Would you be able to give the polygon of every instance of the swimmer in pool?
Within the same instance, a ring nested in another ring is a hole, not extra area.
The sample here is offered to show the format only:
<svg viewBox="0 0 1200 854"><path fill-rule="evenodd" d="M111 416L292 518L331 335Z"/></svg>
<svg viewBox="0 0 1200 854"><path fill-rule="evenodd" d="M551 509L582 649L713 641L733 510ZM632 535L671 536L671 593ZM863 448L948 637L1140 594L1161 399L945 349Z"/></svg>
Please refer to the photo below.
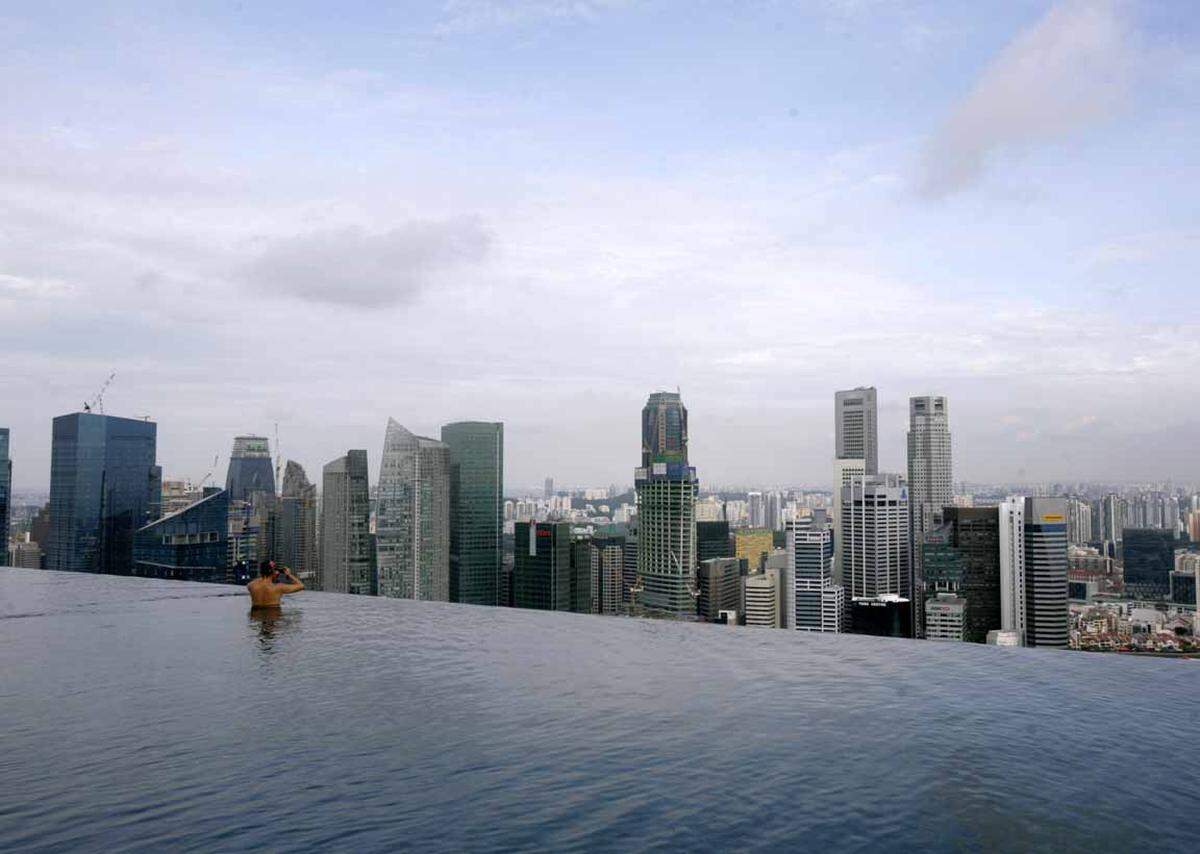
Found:
<svg viewBox="0 0 1200 854"><path fill-rule="evenodd" d="M306 588L304 584L291 573L290 569L283 567L282 571L292 583L277 584L276 579L280 576L280 570L273 561L263 561L260 565L260 576L247 584L247 588L252 601L252 608L278 608L283 595L298 592Z"/></svg>

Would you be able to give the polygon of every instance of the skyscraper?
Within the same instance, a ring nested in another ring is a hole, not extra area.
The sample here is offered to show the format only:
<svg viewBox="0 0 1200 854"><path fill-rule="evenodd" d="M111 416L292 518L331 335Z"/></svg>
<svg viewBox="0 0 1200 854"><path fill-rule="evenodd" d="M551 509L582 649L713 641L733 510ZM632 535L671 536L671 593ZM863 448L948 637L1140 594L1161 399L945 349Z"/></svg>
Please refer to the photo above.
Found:
<svg viewBox="0 0 1200 854"><path fill-rule="evenodd" d="M696 525L697 533L697 558L698 562L720 557L730 557L734 556L728 521L710 521L704 522L698 521Z"/></svg>
<svg viewBox="0 0 1200 854"><path fill-rule="evenodd" d="M443 442L413 434L393 419L389 419L385 435L376 510L376 543L379 596L440 601L449 601L449 489L450 473L449 450Z"/></svg>
<svg viewBox="0 0 1200 854"><path fill-rule="evenodd" d="M51 475L51 525L46 564L48 569L128 575L132 570L134 533L157 516L157 505L161 498L161 470L156 463L156 424L148 420L129 419L90 413L74 413L53 419Z"/></svg>
<svg viewBox="0 0 1200 854"><path fill-rule="evenodd" d="M856 479L861 479L866 473L866 462L861 459L839 459L834 461L834 474L830 516L834 533L834 546L833 579L835 584L841 585L848 590L843 575L843 560L844 542L841 525L842 489L850 485Z"/></svg>
<svg viewBox="0 0 1200 854"><path fill-rule="evenodd" d="M621 612L622 602L622 589L625 539L618 536L592 538L590 545L593 590L598 614L615 614Z"/></svg>
<svg viewBox="0 0 1200 854"><path fill-rule="evenodd" d="M891 474L856 477L841 493L841 533L844 540L844 556L843 573L847 598L874 597L889 594L905 597L911 596L908 490L903 476Z"/></svg>
<svg viewBox="0 0 1200 854"><path fill-rule="evenodd" d="M885 474L856 477L841 493L841 535L843 539L843 582L848 629L857 633L891 632L897 625L912 629L912 576L907 483L902 475Z"/></svg>
<svg viewBox="0 0 1200 854"><path fill-rule="evenodd" d="M799 631L842 632L845 607L843 589L832 582L833 545L832 530L825 524L815 524L810 516L787 522L786 538L790 580L793 586L792 596L786 597L793 609L787 621L789 627Z"/></svg>
<svg viewBox="0 0 1200 854"><path fill-rule="evenodd" d="M274 495L276 487L268 439L260 436L240 436L235 438L227 471L226 488L231 502L251 501L254 493L261 492Z"/></svg>
<svg viewBox="0 0 1200 854"><path fill-rule="evenodd" d="M648 609L683 616L695 616L695 583L696 546L695 503L698 487L695 468L689 465L687 452L688 434L687 412L678 393L659 392L651 394L642 414L642 465L634 471L638 508L638 574L644 588L638 604Z"/></svg>
<svg viewBox="0 0 1200 854"><path fill-rule="evenodd" d="M281 495L276 504L277 517L274 526L275 547L273 551L275 560L287 567L303 582L318 587L319 577L319 558L317 548L317 491L315 485L309 481L303 468L299 463L289 460L285 468Z"/></svg>
<svg viewBox="0 0 1200 854"><path fill-rule="evenodd" d="M866 474L873 475L878 473L877 396L875 387L859 387L851 390L836 391L835 396L835 428L836 458L841 459L854 459L863 460Z"/></svg>
<svg viewBox="0 0 1200 854"><path fill-rule="evenodd" d="M1128 500L1114 493L1109 493L1100 500L1100 528L1099 535L1100 539L1112 543L1121 541L1124 529L1128 526L1129 512Z"/></svg>
<svg viewBox="0 0 1200 854"><path fill-rule="evenodd" d="M781 580L782 572L776 568L767 568L761 572L748 575L743 578L744 625L749 626L771 628L781 628L782 585Z"/></svg>
<svg viewBox="0 0 1200 854"><path fill-rule="evenodd" d="M227 491L214 487L203 489L201 500L139 528L135 535L132 575L147 577L213 583L226 583L234 581L227 559L228 552L227 533L229 504Z"/></svg>
<svg viewBox="0 0 1200 854"><path fill-rule="evenodd" d="M742 576L741 570L744 564L740 559L731 557L717 557L700 562L697 574L697 583L699 590L697 605L697 614L700 619L709 622L716 622L721 611L730 611L741 612Z"/></svg>
<svg viewBox="0 0 1200 854"><path fill-rule="evenodd" d="M767 522L767 512L765 496L761 491L750 491L747 495L747 502L749 517L749 527L764 529L769 528Z"/></svg>
<svg viewBox="0 0 1200 854"><path fill-rule="evenodd" d="M1000 585L1001 630L1010 633L1017 638L1019 643L1024 644L1026 635L1025 576L1025 498L1014 495L1001 503L999 509Z"/></svg>
<svg viewBox="0 0 1200 854"><path fill-rule="evenodd" d="M941 520L943 509L953 504L951 438L948 423L948 406L946 398L938 396L910 397L910 424L907 439L907 450L911 543L921 544L923 535ZM921 603L924 599L920 548L913 548L914 601ZM920 637L924 613L923 607L916 607L913 614Z"/></svg>
<svg viewBox="0 0 1200 854"><path fill-rule="evenodd" d="M514 603L516 607L549 610L572 611L572 542L570 524L565 522L517 522L514 527Z"/></svg>
<svg viewBox="0 0 1200 854"><path fill-rule="evenodd" d="M959 611L962 621L962 640L985 644L988 631L1002 628L1001 591L1000 511L998 507L978 507L966 508L950 507L945 510L945 519L949 527L952 545L961 560L961 573L954 586L941 586L941 592L953 593L965 601L965 607ZM933 569L928 563L923 563L927 598L934 598L938 590ZM948 613L944 608L939 610L943 614Z"/></svg>
<svg viewBox="0 0 1200 854"><path fill-rule="evenodd" d="M592 574L591 535L584 529L571 532L570 587L570 610L579 613L594 613L598 604L593 598L594 587Z"/></svg>
<svg viewBox="0 0 1200 854"><path fill-rule="evenodd" d="M9 447L10 432L8 428L0 428L0 565L6 565L11 521L11 474L12 470Z"/></svg>
<svg viewBox="0 0 1200 854"><path fill-rule="evenodd" d="M1033 498L1011 497L1000 505L1001 601L1001 628L1028 646L1067 647L1069 632L1067 527L1067 502L1065 498Z"/></svg>
<svg viewBox="0 0 1200 854"><path fill-rule="evenodd" d="M1066 498L1027 498L1025 502L1025 552L1026 642L1029 646L1066 648L1069 637L1067 515Z"/></svg>
<svg viewBox="0 0 1200 854"><path fill-rule="evenodd" d="M374 569L375 551L373 536L370 531L370 496L367 451L350 449L347 454L327 464L323 470L323 486L321 506L320 569L322 590L329 592L351 593L361 595L375 595L377 588Z"/></svg>
<svg viewBox="0 0 1200 854"><path fill-rule="evenodd" d="M503 423L459 422L442 426L441 439L450 451L450 601L493 606L499 603L498 587L501 573L503 525Z"/></svg>
<svg viewBox="0 0 1200 854"><path fill-rule="evenodd" d="M1123 531L1123 576L1125 593L1128 598L1166 601L1170 596L1170 573L1175 567L1175 548L1182 545L1173 530L1128 528Z"/></svg>

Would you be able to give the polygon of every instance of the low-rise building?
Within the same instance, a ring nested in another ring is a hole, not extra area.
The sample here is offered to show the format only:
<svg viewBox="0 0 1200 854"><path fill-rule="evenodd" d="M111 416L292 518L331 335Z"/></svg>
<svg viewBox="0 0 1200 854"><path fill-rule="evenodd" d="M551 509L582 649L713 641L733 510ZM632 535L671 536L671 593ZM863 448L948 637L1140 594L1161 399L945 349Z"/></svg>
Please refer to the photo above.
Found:
<svg viewBox="0 0 1200 854"><path fill-rule="evenodd" d="M962 641L967 605L967 600L952 593L938 593L935 598L929 599L925 603L926 639L934 641Z"/></svg>

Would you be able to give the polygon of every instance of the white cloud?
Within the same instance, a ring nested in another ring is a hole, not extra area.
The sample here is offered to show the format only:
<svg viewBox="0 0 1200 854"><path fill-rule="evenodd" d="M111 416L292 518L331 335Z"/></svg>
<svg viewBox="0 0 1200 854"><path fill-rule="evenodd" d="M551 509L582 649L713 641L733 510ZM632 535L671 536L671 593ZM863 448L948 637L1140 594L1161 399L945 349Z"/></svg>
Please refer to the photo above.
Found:
<svg viewBox="0 0 1200 854"><path fill-rule="evenodd" d="M415 221L375 235L354 227L319 231L274 241L245 271L246 278L266 292L293 296L315 302L371 308L384 307L410 301L440 273L481 262L488 253L492 238L477 218L461 217L443 221Z"/></svg>
<svg viewBox="0 0 1200 854"><path fill-rule="evenodd" d="M1113 116L1126 101L1133 64L1133 37L1114 0L1067 0L1052 7L1034 26L1022 33L1004 49L925 147L918 188L922 195L932 198L943 197L971 186L982 176L990 160L998 153L1060 138Z"/></svg>

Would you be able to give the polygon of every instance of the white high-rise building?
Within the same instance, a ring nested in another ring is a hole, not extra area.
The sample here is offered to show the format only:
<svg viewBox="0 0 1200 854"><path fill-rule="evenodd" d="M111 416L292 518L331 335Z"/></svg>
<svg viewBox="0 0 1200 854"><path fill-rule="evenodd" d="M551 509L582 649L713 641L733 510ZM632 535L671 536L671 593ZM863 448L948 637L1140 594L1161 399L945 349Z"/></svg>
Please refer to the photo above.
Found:
<svg viewBox="0 0 1200 854"><path fill-rule="evenodd" d="M904 476L886 473L852 478L850 484L841 490L840 532L843 543L843 583L847 602L854 598L874 598L887 594L911 597L911 553L909 529L908 489Z"/></svg>
<svg viewBox="0 0 1200 854"><path fill-rule="evenodd" d="M878 470L877 396L875 387L860 387L850 390L836 391L835 396L835 456L840 459L859 459L864 461L867 474L876 474Z"/></svg>
<svg viewBox="0 0 1200 854"><path fill-rule="evenodd" d="M861 479L866 473L866 462L861 459L839 459L834 460L833 489L830 511L835 542L834 544L833 579L836 584L846 587L842 569L844 540L840 523L842 504L842 490L856 479Z"/></svg>
<svg viewBox="0 0 1200 854"><path fill-rule="evenodd" d="M773 567L760 572L744 577L743 599L745 611L745 625L772 628L781 628L781 572Z"/></svg>
<svg viewBox="0 0 1200 854"><path fill-rule="evenodd" d="M747 500L749 516L749 525L753 528L767 528L767 511L765 498L762 492L756 491L752 491L748 493Z"/></svg>
<svg viewBox="0 0 1200 854"><path fill-rule="evenodd" d="M844 590L832 580L833 546L832 530L822 521L817 521L810 515L787 523L786 536L788 563L791 570L791 594L788 598L790 628L801 631L842 632L844 616Z"/></svg>
<svg viewBox="0 0 1200 854"><path fill-rule="evenodd" d="M907 455L910 517L910 541L912 545L914 619L918 638L924 636L924 579L921 544L925 534L941 522L944 508L953 503L951 437L948 425L948 404L944 396L920 396L910 398L910 420L907 438Z"/></svg>
<svg viewBox="0 0 1200 854"><path fill-rule="evenodd" d="M1013 633L1023 646L1026 629L1025 594L1025 556L1024 517L1025 499L1020 496L1011 496L1001 504L999 510L1000 542L1000 577L1001 631Z"/></svg>
<svg viewBox="0 0 1200 854"><path fill-rule="evenodd" d="M385 436L377 500L376 542L378 593L382 596L449 602L450 471L449 448L443 442L414 434L390 418Z"/></svg>
<svg viewBox="0 0 1200 854"><path fill-rule="evenodd" d="M327 592L350 593L370 596L376 589L370 527L370 494L367 452L363 450L350 450L347 454L327 464L323 470L320 543L321 551L321 589Z"/></svg>

